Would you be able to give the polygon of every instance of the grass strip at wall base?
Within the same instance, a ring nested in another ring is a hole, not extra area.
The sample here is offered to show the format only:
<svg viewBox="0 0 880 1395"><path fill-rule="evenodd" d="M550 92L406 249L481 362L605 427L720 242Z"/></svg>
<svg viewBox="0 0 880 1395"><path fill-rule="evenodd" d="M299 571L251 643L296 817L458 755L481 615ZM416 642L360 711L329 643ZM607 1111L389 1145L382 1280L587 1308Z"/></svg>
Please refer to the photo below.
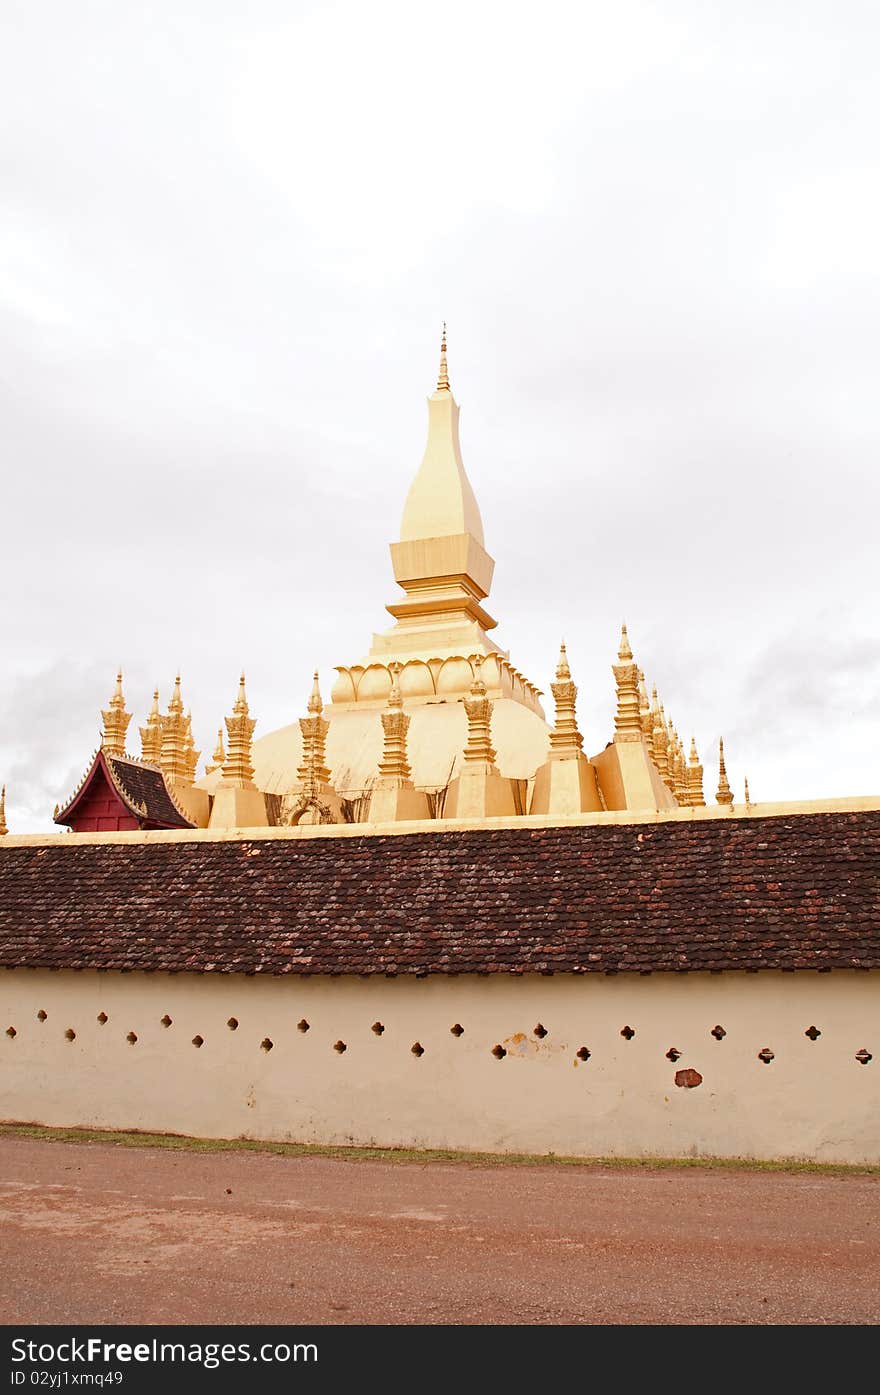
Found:
<svg viewBox="0 0 880 1395"><path fill-rule="evenodd" d="M175 1134L152 1133L135 1130L106 1130L83 1127L53 1127L31 1123L0 1122L0 1138L25 1139L86 1145L93 1144L207 1153L240 1151L289 1157L318 1157L353 1163L372 1162L417 1165L439 1164L478 1167L590 1168L739 1170L746 1171L871 1176L880 1177L880 1164L823 1163L794 1159L772 1160L694 1156L674 1158L652 1156L636 1157L597 1156L591 1157L545 1154L468 1152L455 1150L326 1145L247 1139L208 1139Z"/></svg>

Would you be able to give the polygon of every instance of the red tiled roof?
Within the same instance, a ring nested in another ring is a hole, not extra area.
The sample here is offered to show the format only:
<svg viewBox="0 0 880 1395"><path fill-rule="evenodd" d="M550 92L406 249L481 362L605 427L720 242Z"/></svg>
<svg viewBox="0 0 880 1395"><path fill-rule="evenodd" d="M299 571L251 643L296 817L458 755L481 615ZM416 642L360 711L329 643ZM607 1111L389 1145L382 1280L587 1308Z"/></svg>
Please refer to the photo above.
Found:
<svg viewBox="0 0 880 1395"><path fill-rule="evenodd" d="M285 974L568 972L880 968L880 812L849 812L781 817L535 829L524 828L333 838L0 847L0 963L5 966Z"/></svg>
<svg viewBox="0 0 880 1395"><path fill-rule="evenodd" d="M95 754L88 770L70 799L54 813L54 822L64 825L74 821L77 806L86 795L93 780L103 773L125 807L141 825L166 829L191 829L196 826L178 806L159 768L128 756L113 755L100 748Z"/></svg>

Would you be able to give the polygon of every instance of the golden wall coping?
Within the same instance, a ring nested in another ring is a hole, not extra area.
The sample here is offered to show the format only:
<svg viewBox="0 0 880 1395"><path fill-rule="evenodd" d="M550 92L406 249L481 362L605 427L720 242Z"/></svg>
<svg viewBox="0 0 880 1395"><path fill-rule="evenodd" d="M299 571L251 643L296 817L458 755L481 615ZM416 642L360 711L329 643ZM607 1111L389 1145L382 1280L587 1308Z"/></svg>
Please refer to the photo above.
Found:
<svg viewBox="0 0 880 1395"><path fill-rule="evenodd" d="M236 841L277 841L316 838L378 837L501 829L533 829L630 824L650 824L802 816L818 814L880 811L880 795L725 806L689 807L658 811L621 810L584 813L573 815L519 815L478 819L447 819L402 821L384 824L346 824L218 829L149 830L105 833L8 834L0 842L0 856L6 848L33 846L81 846L85 845Z"/></svg>

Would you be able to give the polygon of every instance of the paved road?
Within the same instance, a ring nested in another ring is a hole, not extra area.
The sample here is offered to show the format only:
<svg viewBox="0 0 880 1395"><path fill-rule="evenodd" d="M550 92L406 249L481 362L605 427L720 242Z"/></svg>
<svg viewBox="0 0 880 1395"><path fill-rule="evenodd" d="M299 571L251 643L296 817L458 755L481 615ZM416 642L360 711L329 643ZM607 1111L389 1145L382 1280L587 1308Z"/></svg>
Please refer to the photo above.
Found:
<svg viewBox="0 0 880 1395"><path fill-rule="evenodd" d="M880 1321L880 1177L720 1171L394 1164L240 1153L199 1154L98 1144L71 1144L0 1137L0 1321L7 1323L629 1323L875 1323Z"/></svg>

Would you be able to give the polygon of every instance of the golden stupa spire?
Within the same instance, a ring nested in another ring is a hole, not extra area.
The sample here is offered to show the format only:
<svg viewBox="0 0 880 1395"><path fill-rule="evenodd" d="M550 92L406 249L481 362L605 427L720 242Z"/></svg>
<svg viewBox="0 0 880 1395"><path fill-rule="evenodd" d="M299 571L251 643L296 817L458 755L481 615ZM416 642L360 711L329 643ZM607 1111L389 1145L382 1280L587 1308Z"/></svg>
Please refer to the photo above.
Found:
<svg viewBox="0 0 880 1395"><path fill-rule="evenodd" d="M571 671L567 659L566 646L562 642L556 673L556 681L550 684L556 707L556 721L549 738L551 749L559 754L575 755L583 748L583 738L577 726L576 713L576 701L578 690L571 678Z"/></svg>
<svg viewBox="0 0 880 1395"><path fill-rule="evenodd" d="M212 756L212 764L206 765L205 770L206 775L212 774L224 764L226 756L224 746L223 731L221 727L217 733L217 741Z"/></svg>
<svg viewBox="0 0 880 1395"><path fill-rule="evenodd" d="M652 690L652 751L654 762L663 781L668 787L669 781L668 744L662 705L659 701L656 685Z"/></svg>
<svg viewBox="0 0 880 1395"><path fill-rule="evenodd" d="M493 765L496 754L491 743L491 718L493 703L487 696L487 688L482 676L482 655L472 654L470 658L474 677L468 696L463 700L468 723L468 738L464 753L464 761L469 762L484 762Z"/></svg>
<svg viewBox="0 0 880 1395"><path fill-rule="evenodd" d="M188 710L185 717L185 751L187 775L190 784L194 781L198 762L201 752L195 748L192 724L191 711Z"/></svg>
<svg viewBox="0 0 880 1395"><path fill-rule="evenodd" d="M733 795L728 780L724 756L723 738L719 738L719 782L716 794L716 801L719 805L728 806L733 806Z"/></svg>
<svg viewBox="0 0 880 1395"><path fill-rule="evenodd" d="M6 819L5 803L6 793L5 783L0 789L0 836L8 835L8 827Z"/></svg>
<svg viewBox="0 0 880 1395"><path fill-rule="evenodd" d="M747 775L744 779L744 796L745 804L748 805L751 803L749 789L748 779Z"/></svg>
<svg viewBox="0 0 880 1395"><path fill-rule="evenodd" d="M125 702L122 686L122 672L120 667L117 673L116 684L107 710L102 710L103 728L101 746L108 754L123 756L125 752L126 733L131 719L131 714L125 710Z"/></svg>
<svg viewBox="0 0 880 1395"><path fill-rule="evenodd" d="M396 661L389 664L392 680L387 709L380 713L384 736L382 757L379 767L380 776L384 779L407 781L411 778L411 770L408 762L407 747L407 734L411 718L404 713L399 678L403 665Z"/></svg>
<svg viewBox="0 0 880 1395"><path fill-rule="evenodd" d="M690 799L684 748L676 730L673 730L675 752L674 765L674 795L679 806L686 807L690 804Z"/></svg>
<svg viewBox="0 0 880 1395"><path fill-rule="evenodd" d="M437 386L437 391L451 391L448 373L447 358L446 324L444 320L442 329L440 363Z"/></svg>
<svg viewBox="0 0 880 1395"><path fill-rule="evenodd" d="M257 720L250 717L245 687L245 674L241 673L238 692L232 715L225 720L228 737L228 752L222 767L224 783L233 783L240 788L249 788L253 787L252 739Z"/></svg>
<svg viewBox="0 0 880 1395"><path fill-rule="evenodd" d="M315 797L319 786L329 784L330 772L326 765L325 743L330 724L322 715L323 707L319 684L319 677L317 669L314 674L312 687L307 706L308 716L299 719L302 736L302 759L297 774L308 796Z"/></svg>
<svg viewBox="0 0 880 1395"><path fill-rule="evenodd" d="M705 807L705 801L702 782L703 778L703 766L700 764L695 740L692 736L687 774L687 780L689 796L689 803L694 807Z"/></svg>
<svg viewBox="0 0 880 1395"><path fill-rule="evenodd" d="M638 669L638 678L639 711L642 734L648 747L649 753L653 754L653 719L650 704L648 698L644 670Z"/></svg>
<svg viewBox="0 0 880 1395"><path fill-rule="evenodd" d="M642 731L640 716L640 702L638 688L638 668L634 661L627 633L627 627L623 623L618 654L618 664L612 665L617 687L617 711L615 717L614 742L636 742L641 739Z"/></svg>
<svg viewBox="0 0 880 1395"><path fill-rule="evenodd" d="M192 783L191 767L193 750L191 727L187 720L181 693L181 680L178 672L175 678L174 686L167 713L161 720L162 727L160 761L162 771L168 781L183 785Z"/></svg>
<svg viewBox="0 0 880 1395"><path fill-rule="evenodd" d="M154 691L152 705L145 727L139 728L142 751L142 759L146 762L159 765L161 757L162 731L162 719L159 709L159 691L157 687Z"/></svg>

